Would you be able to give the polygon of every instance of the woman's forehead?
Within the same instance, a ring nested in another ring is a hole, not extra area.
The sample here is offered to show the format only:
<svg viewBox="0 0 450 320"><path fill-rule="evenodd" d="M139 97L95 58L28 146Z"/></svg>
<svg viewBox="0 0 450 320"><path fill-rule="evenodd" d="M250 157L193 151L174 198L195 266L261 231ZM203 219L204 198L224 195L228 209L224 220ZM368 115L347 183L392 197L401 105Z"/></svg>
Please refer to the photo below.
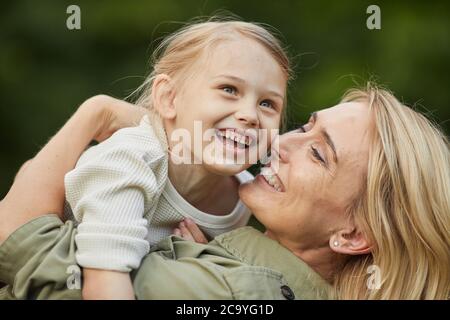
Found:
<svg viewBox="0 0 450 320"><path fill-rule="evenodd" d="M318 129L325 131L335 147L336 152L340 161L345 162L354 163L359 158L366 159L368 154L369 138L370 138L372 123L373 122L371 112L365 103L357 102L348 102L315 112L314 118L315 122L314 126L318 126Z"/></svg>
<svg viewBox="0 0 450 320"><path fill-rule="evenodd" d="M360 102L344 102L346 103L341 103L332 107L321 110L317 112L321 117L323 121L335 120L335 122L340 121L350 121L352 122L357 121L361 121L366 122L370 116L370 111L366 103Z"/></svg>
<svg viewBox="0 0 450 320"><path fill-rule="evenodd" d="M349 102L340 104L330 108L319 111L316 116L317 124L327 131L330 137L334 142L338 154L342 154L341 158L346 156L355 157L355 154L365 157L365 153L368 153L368 147L372 124L372 118L370 110L366 104L361 102Z"/></svg>

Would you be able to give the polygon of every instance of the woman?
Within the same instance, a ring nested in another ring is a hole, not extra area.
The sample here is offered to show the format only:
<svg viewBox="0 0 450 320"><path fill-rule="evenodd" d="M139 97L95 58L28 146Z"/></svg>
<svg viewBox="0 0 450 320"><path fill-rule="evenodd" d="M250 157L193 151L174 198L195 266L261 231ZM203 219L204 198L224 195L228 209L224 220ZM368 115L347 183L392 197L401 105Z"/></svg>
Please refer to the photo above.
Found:
<svg viewBox="0 0 450 320"><path fill-rule="evenodd" d="M450 193L448 183L450 179L449 147L447 138L421 115L402 105L387 91L369 87L364 90L351 90L340 105L314 113L307 125L279 137L279 152L273 152L270 168L252 182L240 188L240 197L267 229L264 235L250 228L242 228L220 236L208 244L192 243L173 236L165 240L147 257L133 276L135 293L138 298L211 299L259 299L294 298L309 299L330 297L348 299L447 299L449 295L450 235ZM2 295L8 298L80 298L80 292L67 285L69 267L75 266L73 237L76 232L70 222L64 224L54 216L42 216L50 212L61 213L63 200L63 175L71 168L90 139L102 132L88 120L99 116L88 115L83 106L18 176L10 192L0 204L0 242L9 237L0 247L0 280L9 285ZM102 124L110 134L110 125Z"/></svg>

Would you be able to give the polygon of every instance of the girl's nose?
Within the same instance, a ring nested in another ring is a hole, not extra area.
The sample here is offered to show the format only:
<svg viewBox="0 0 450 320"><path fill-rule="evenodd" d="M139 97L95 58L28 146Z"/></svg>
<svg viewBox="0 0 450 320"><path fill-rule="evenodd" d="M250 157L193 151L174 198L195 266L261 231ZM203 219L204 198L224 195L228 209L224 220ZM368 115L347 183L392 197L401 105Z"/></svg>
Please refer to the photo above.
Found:
<svg viewBox="0 0 450 320"><path fill-rule="evenodd" d="M259 120L257 111L255 106L252 105L248 103L246 105L241 107L235 114L236 119L240 122L245 124L247 126L252 128L256 128L259 127Z"/></svg>

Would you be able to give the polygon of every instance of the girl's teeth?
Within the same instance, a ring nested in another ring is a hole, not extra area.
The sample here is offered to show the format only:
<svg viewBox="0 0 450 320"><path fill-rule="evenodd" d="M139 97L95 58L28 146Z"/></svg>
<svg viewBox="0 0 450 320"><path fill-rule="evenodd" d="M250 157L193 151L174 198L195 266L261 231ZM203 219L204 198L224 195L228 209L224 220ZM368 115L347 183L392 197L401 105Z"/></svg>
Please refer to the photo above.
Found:
<svg viewBox="0 0 450 320"><path fill-rule="evenodd" d="M219 133L221 137L224 137L229 140L236 143L240 144L240 146L244 148L250 144L250 139L248 136L244 136L240 134L233 131L226 130L224 131L219 130Z"/></svg>

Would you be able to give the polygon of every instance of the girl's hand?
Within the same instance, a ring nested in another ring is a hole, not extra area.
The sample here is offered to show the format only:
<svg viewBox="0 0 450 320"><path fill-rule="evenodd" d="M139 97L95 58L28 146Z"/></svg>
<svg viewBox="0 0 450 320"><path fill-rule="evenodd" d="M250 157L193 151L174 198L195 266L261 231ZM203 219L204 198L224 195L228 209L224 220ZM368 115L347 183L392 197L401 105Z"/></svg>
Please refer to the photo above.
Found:
<svg viewBox="0 0 450 320"><path fill-rule="evenodd" d="M192 241L194 242L206 244L208 241L205 236L204 234L192 219L186 218L186 219L179 223L178 227L174 229L174 234L186 240Z"/></svg>

